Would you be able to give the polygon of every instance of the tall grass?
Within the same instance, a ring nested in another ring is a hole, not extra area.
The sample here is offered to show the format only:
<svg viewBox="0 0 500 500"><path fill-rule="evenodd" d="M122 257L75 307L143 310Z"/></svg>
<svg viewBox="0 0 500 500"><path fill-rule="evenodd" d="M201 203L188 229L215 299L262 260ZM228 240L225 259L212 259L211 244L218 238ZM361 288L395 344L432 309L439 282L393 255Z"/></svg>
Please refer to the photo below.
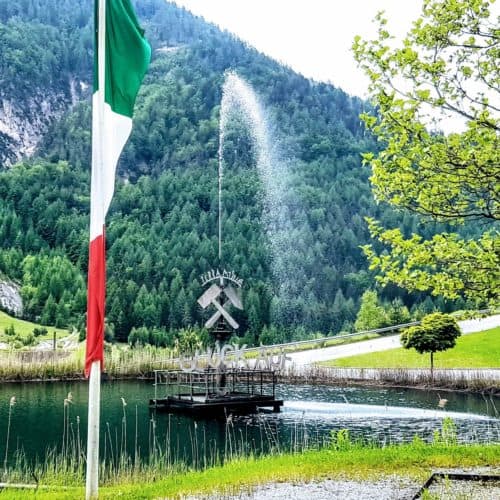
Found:
<svg viewBox="0 0 500 500"><path fill-rule="evenodd" d="M305 367L290 367L280 373L281 379L289 383L329 384L340 383L375 383L384 385L433 387L475 391L498 391L500 386L498 370L471 369L467 370L441 369L434 369L434 379L431 378L429 369L388 368L384 369L328 367L316 365ZM30 353L14 351L0 351L0 381L29 381L83 379L84 360L82 352L42 352ZM136 349L113 349L105 355L105 371L108 378L150 378L155 369L176 369L176 361L169 350L151 347Z"/></svg>
<svg viewBox="0 0 500 500"><path fill-rule="evenodd" d="M26 359L25 354L17 351L0 351L0 380L5 381L16 381L35 380L58 379L71 378L83 373L83 365L80 359L72 354L62 353L44 353L45 356L34 357L30 360Z"/></svg>
<svg viewBox="0 0 500 500"><path fill-rule="evenodd" d="M12 411L16 401L15 395L10 398L8 416L7 430L5 448L4 467L4 476L7 475L8 453L9 449L10 437L10 433L12 417Z"/></svg>
<svg viewBox="0 0 500 500"><path fill-rule="evenodd" d="M84 363L83 351L13 351L0 351L0 381L62 380L83 378ZM152 347L128 349L112 348L105 356L105 369L108 376L114 378L138 378L150 376L154 369L167 369L175 367L172 359L170 350Z"/></svg>
<svg viewBox="0 0 500 500"><path fill-rule="evenodd" d="M496 392L500 391L499 371L489 370L471 369L467 370L451 369L434 370L433 378L429 370L423 369L406 369L402 368L390 369L352 368L339 368L315 365L311 366L301 367L292 366L282 373L281 377L289 383L323 384L328 385L343 383L373 384L412 387L427 387L460 390L465 390L473 392Z"/></svg>
<svg viewBox="0 0 500 500"><path fill-rule="evenodd" d="M231 414L224 419L224 443L214 438L207 438L206 426L199 426L195 420L180 441L177 429L171 426L171 415L164 423L160 434L155 413L151 413L148 423L149 433L147 449L139 450L139 426L145 422L139 422L137 405L130 420L128 404L122 396L121 400L122 420L114 429L107 422L101 432L101 456L99 477L103 484L119 484L124 482L151 481L160 474L186 471L191 469L202 470L242 458L259 456L266 453L279 454L285 451L301 452L313 448L303 422L294 429L290 445L283 445L280 441L277 430L272 424L273 420L261 414L255 416L260 433L260 440L253 435L250 440L248 433L248 421L245 428L236 425ZM47 449L43 460L31 459L19 448L10 451L10 424L15 402L15 396L10 400L2 475L0 481L11 483L42 483L48 485L55 484L69 486L84 480L86 456L85 429L81 429L79 416L72 414L73 396L71 392L61 401L63 409L59 443ZM329 439L326 435L323 441L316 440L313 446L325 445ZM186 449L189 453L189 466L185 457ZM166 431L164 438L159 435Z"/></svg>
<svg viewBox="0 0 500 500"><path fill-rule="evenodd" d="M369 459L383 469L384 461L377 457L377 452L386 449L388 472L393 473L391 460L420 466L422 458L433 454L441 459L446 458L448 466L454 461L458 464L465 463L497 464L500 457L500 445L496 444L459 444L456 427L453 421L448 418L443 419L442 428L434 432L432 441L428 443L416 435L411 443L397 445L360 439L353 440L346 428L332 432L319 441L310 440L306 430L299 421L293 431L294 437L288 445L280 444L267 419L263 416L260 421L261 439L267 442L268 452L262 457L263 465L259 473L265 478L269 475L269 457L281 457L286 462L290 456L301 457L299 462L307 465L307 474L313 475L316 467L320 473L326 461L343 461L347 468L356 467L356 461ZM226 418L226 435L223 451L206 440L206 435L200 432L198 425L194 421L189 434L189 443L192 448L193 462L191 466L169 453L171 436L169 431L164 442L159 442L154 414L150 421L150 442L147 456L140 458L136 449L130 453L123 438L126 431L123 427L114 431L107 426L104 454L98 467L101 486L110 487L124 485L154 483L163 478L190 473L195 470L207 471L217 469L222 483L226 474L224 464L255 463L259 458L259 453L246 437L242 429L236 430L231 417ZM43 460L32 465L21 451L17 451L13 463L7 467L4 480L9 483L36 483L40 485L72 487L84 484L85 474L85 464L84 447L80 440L79 430L68 427L65 420L66 430L63 449L50 449ZM127 410L124 404L124 424L127 420ZM197 453L201 449L210 453ZM307 457L312 458L310 464ZM296 458L291 461L298 463Z"/></svg>

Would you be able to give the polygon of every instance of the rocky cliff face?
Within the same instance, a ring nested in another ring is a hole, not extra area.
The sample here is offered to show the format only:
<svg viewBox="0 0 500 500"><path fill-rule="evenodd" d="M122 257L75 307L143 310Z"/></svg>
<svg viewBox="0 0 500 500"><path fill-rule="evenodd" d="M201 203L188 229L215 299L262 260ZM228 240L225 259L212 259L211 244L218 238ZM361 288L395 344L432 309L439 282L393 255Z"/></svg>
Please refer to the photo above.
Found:
<svg viewBox="0 0 500 500"><path fill-rule="evenodd" d="M12 282L6 281L0 281L0 307L4 310L17 316L21 316L23 311L23 304L22 299L20 294L20 290L19 286Z"/></svg>
<svg viewBox="0 0 500 500"><path fill-rule="evenodd" d="M6 167L22 159L33 155L39 142L52 122L57 119L67 110L86 95L89 86L84 82L70 79L66 88L56 92L50 89L42 90L22 101L18 101L0 92L0 165Z"/></svg>

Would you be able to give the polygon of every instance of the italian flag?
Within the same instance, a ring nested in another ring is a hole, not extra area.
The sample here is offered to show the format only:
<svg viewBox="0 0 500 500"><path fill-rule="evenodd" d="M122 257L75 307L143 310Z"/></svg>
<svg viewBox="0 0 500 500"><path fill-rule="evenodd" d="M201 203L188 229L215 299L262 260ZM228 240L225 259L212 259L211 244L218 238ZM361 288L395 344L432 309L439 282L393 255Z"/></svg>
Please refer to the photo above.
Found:
<svg viewBox="0 0 500 500"><path fill-rule="evenodd" d="M104 319L105 311L105 217L113 196L116 166L122 150L131 132L133 108L138 91L151 57L151 49L144 37L144 32L140 27L132 6L130 0L100 0L95 2L95 32L94 87L92 107L92 160L90 226L87 313L87 332L85 374L89 376L91 364L99 360L102 370L103 364Z"/></svg>

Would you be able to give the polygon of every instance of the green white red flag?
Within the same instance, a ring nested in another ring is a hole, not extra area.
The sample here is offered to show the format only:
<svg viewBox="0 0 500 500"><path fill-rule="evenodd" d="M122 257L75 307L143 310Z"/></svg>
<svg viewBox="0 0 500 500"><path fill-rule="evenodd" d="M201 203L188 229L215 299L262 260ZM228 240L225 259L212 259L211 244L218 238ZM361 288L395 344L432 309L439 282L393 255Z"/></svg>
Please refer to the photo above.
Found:
<svg viewBox="0 0 500 500"><path fill-rule="evenodd" d="M86 475L86 500L97 498L98 494L100 404L100 377L104 359L103 353L105 302L105 217L110 205L114 190L116 164L132 129L132 114L137 94L151 57L151 50L139 25L130 0L95 0L95 33L94 86L92 118L92 165L87 315L87 332L85 374L90 377L89 388L87 454Z"/></svg>
<svg viewBox="0 0 500 500"><path fill-rule="evenodd" d="M99 361L103 367L104 318L105 312L105 219L114 191L116 165L122 150L132 130L132 117L134 105L139 88L151 58L151 49L138 22L130 0L106 0L101 12L105 12L104 21L99 22L99 1L95 0L95 34L94 85L92 123L92 165L89 256L87 312L87 334L85 368L85 375L89 375L92 362ZM104 58L99 59L99 48L104 45ZM103 33L99 33L99 25L104 27Z"/></svg>

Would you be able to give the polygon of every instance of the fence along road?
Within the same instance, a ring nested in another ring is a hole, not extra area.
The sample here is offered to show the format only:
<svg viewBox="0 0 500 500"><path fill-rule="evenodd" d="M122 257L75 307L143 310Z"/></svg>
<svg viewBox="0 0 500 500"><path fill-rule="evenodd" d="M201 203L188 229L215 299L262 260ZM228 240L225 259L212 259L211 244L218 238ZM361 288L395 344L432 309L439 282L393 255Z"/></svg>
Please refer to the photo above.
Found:
<svg viewBox="0 0 500 500"><path fill-rule="evenodd" d="M352 356L360 354L382 351L401 347L400 338L399 334L375 339L348 344L344 345L334 346L291 353L286 354L292 364L298 367L322 361ZM460 321L458 322L463 334L473 333L494 328L500 325L500 314L484 318ZM391 329L400 329L410 325L399 325ZM377 334L377 329L372 332Z"/></svg>

